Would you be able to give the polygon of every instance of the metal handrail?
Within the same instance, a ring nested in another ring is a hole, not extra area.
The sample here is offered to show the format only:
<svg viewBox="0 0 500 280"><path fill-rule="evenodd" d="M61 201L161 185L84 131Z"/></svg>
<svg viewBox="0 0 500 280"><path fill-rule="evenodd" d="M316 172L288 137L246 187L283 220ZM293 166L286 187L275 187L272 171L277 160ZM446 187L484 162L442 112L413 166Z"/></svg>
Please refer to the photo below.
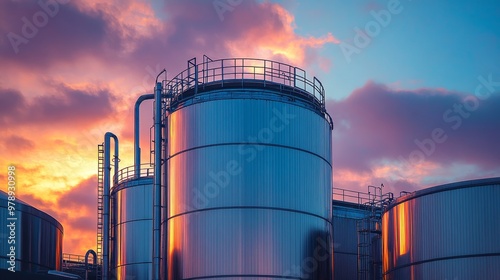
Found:
<svg viewBox="0 0 500 280"><path fill-rule="evenodd" d="M339 201L355 203L361 205L365 203L370 201L370 196L368 193L338 188L332 188L332 193L334 201L335 200L339 200Z"/></svg>
<svg viewBox="0 0 500 280"><path fill-rule="evenodd" d="M374 205L382 207L385 207L393 201L393 193L389 192L385 193L379 195L381 196L374 196L374 194L367 192L362 192L344 189L338 188L332 188L332 199L335 200L354 203L359 205L363 205L367 206Z"/></svg>
<svg viewBox="0 0 500 280"><path fill-rule="evenodd" d="M173 101L178 101L178 97L183 93L189 90L194 90L196 94L200 88L203 89L208 84L218 83L222 86L228 82L237 82L241 81L242 85L245 81L252 80L262 82L265 87L268 82L286 86L300 93L308 95L318 102L321 106L322 111L325 111L325 93L324 88L320 81L315 77L308 79L306 73L303 69L279 62L264 59L242 58L218 59L217 60L205 59L202 63L196 64L196 59L193 59L188 62L188 68L181 72L172 79L164 81L164 88L171 97Z"/></svg>
<svg viewBox="0 0 500 280"><path fill-rule="evenodd" d="M63 263L69 262L76 263L80 263L84 264L85 262L85 257L84 255L80 255L65 253L63 253ZM100 258L99 258L96 260L98 264L100 264L102 263L102 259Z"/></svg>
<svg viewBox="0 0 500 280"><path fill-rule="evenodd" d="M144 164L140 164L140 170L138 174L135 173L135 168L134 166L130 166L119 170L114 178L115 185L122 183L122 182L137 178L137 175L139 175L139 178L146 177L153 177L154 173L154 168L148 163Z"/></svg>

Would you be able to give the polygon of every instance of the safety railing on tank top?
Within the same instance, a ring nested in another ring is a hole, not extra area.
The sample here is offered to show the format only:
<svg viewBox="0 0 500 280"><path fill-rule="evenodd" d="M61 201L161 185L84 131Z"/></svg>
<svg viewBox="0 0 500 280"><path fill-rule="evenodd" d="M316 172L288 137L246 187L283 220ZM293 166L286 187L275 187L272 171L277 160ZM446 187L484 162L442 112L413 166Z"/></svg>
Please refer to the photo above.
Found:
<svg viewBox="0 0 500 280"><path fill-rule="evenodd" d="M338 188L332 188L333 194L333 200L335 200L354 203L362 205L363 204L370 201L370 195L367 193L350 190Z"/></svg>
<svg viewBox="0 0 500 280"><path fill-rule="evenodd" d="M203 63L196 64L196 57L188 61L188 68L173 78L164 82L164 88L170 94L173 101L176 101L181 94L190 90L193 90L195 94L209 85L218 84L223 87L227 84L233 84L240 81L242 85L251 81L258 82L263 86L274 84L287 86L286 90L291 90L306 97L312 97L321 107L323 112L325 109L325 92L322 83L315 77L309 79L306 74L306 71L300 68L283 63L264 59L240 58L236 58L213 60L204 55Z"/></svg>
<svg viewBox="0 0 500 280"><path fill-rule="evenodd" d="M382 194L369 193L350 190L338 188L332 188L332 199L334 200L353 203L361 205L372 205L384 207L393 200L393 193L389 192Z"/></svg>
<svg viewBox="0 0 500 280"><path fill-rule="evenodd" d="M65 253L63 253L63 266L67 266L66 267L73 265L71 264L85 264L85 257L84 255L80 255ZM89 265L92 265L93 261L93 258L91 254L88 259ZM97 259L99 260L96 260L98 264L101 264L102 263L102 259Z"/></svg>
<svg viewBox="0 0 500 280"><path fill-rule="evenodd" d="M130 166L119 170L114 178L115 185L118 184L122 183L122 182L137 178L135 171L135 167L134 166ZM144 164L141 164L140 169L139 176L140 178L145 177L153 177L154 175L154 168L148 163Z"/></svg>

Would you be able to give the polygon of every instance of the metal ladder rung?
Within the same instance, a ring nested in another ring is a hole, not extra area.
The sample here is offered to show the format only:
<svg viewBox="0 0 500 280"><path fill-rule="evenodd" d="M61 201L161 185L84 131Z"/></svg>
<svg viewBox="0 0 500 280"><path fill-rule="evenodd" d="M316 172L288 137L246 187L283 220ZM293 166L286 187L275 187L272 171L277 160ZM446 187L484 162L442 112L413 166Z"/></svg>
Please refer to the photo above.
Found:
<svg viewBox="0 0 500 280"><path fill-rule="evenodd" d="M103 188L104 164L104 148L102 143L98 147L98 156L97 187L98 197L97 202L97 212L98 216L97 223L97 244L96 248L97 258L97 263L99 263L99 258L102 258L102 252L103 230L103 198L104 192ZM101 279L101 273L97 272L96 279ZM97 271L100 271L99 267Z"/></svg>

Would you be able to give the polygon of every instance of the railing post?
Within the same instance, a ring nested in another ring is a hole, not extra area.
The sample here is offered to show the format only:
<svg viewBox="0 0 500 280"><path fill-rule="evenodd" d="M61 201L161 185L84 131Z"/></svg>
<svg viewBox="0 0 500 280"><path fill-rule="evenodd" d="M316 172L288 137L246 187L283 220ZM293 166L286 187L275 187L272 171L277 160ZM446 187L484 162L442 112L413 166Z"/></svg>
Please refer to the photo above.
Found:
<svg viewBox="0 0 500 280"><path fill-rule="evenodd" d="M264 88L266 85L266 68L267 70L266 65L267 60L264 60L264 64L263 73L264 71L263 75L264 79L263 78L264 82Z"/></svg>
<svg viewBox="0 0 500 280"><path fill-rule="evenodd" d="M244 58L241 59L242 63L241 69L242 67L241 74L241 83L243 87L244 77L244 72L245 74L244 65Z"/></svg>
<svg viewBox="0 0 500 280"><path fill-rule="evenodd" d="M223 66L224 62L224 59L222 59L221 62L221 73L222 87L224 87L224 64ZM215 82L215 78L214 76L214 80Z"/></svg>
<svg viewBox="0 0 500 280"><path fill-rule="evenodd" d="M313 88L312 93L313 91L313 96L316 97L315 93L316 89L315 83L316 79L314 76L313 81L313 87L312 85Z"/></svg>
<svg viewBox="0 0 500 280"><path fill-rule="evenodd" d="M193 66L195 67L195 96L198 92L198 65Z"/></svg>
<svg viewBox="0 0 500 280"><path fill-rule="evenodd" d="M296 67L294 67L294 79L293 77L294 81L293 80L294 89L296 86Z"/></svg>

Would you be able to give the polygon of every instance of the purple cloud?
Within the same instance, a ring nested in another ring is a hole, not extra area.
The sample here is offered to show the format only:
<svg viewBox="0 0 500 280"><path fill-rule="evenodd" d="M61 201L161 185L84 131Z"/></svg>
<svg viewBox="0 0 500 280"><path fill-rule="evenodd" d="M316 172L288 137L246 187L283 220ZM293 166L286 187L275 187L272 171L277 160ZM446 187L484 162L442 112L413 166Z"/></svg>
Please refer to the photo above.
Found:
<svg viewBox="0 0 500 280"><path fill-rule="evenodd" d="M32 141L23 137L16 135L12 135L0 140L3 144L5 149L8 150L14 150L18 153L21 153L32 150L35 146L35 143Z"/></svg>
<svg viewBox="0 0 500 280"><path fill-rule="evenodd" d="M109 91L105 89L97 89L77 90L61 84L51 86L54 95L44 95L28 99L17 90L7 89L0 89L0 118L0 122L4 127L28 125L50 124L52 126L58 126L60 125L73 127L77 126L81 129L104 119L113 113L113 108L112 103L114 99Z"/></svg>
<svg viewBox="0 0 500 280"><path fill-rule="evenodd" d="M4 40L0 41L0 58L4 63L38 69L48 67L57 61L69 61L77 59L80 55L91 54L97 49L102 49L106 46L111 47L116 40L116 36L111 27L113 19L100 11L84 12L71 2L59 0L55 1L1 1L0 6L0 32Z"/></svg>
<svg viewBox="0 0 500 280"><path fill-rule="evenodd" d="M369 82L342 101L329 101L327 106L335 121L333 152L335 168L344 168L366 172L384 160L396 161L406 164L406 168L411 168L412 164L427 161L442 164L460 163L471 164L487 169L498 168L500 155L500 132L499 128L500 112L500 92L491 93L487 98L479 98L475 95L434 89L404 90L394 90L379 84Z"/></svg>

